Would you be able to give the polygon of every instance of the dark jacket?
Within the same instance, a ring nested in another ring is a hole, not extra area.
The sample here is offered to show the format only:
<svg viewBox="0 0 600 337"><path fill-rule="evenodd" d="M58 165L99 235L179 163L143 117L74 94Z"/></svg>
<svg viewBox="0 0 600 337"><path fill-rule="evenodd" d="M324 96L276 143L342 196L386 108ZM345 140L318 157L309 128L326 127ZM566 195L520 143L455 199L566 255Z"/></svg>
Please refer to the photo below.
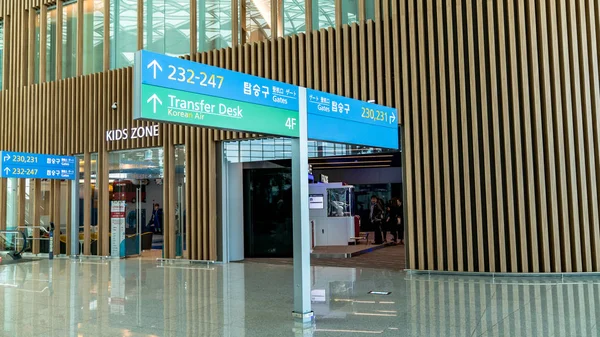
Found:
<svg viewBox="0 0 600 337"><path fill-rule="evenodd" d="M398 220L396 219L400 218L402 220L403 215L402 212L402 207L396 206L391 206L390 209L390 211L388 215L389 221L391 225L398 225Z"/></svg>
<svg viewBox="0 0 600 337"><path fill-rule="evenodd" d="M163 210L161 209L157 209L159 210L153 210L152 217L150 221L155 227L156 228L162 228L163 220Z"/></svg>
<svg viewBox="0 0 600 337"><path fill-rule="evenodd" d="M377 203L373 205L370 205L370 210L369 208L370 213L370 217L369 218L371 223L374 224L380 224L384 219L384 215L385 217L384 211L380 203Z"/></svg>

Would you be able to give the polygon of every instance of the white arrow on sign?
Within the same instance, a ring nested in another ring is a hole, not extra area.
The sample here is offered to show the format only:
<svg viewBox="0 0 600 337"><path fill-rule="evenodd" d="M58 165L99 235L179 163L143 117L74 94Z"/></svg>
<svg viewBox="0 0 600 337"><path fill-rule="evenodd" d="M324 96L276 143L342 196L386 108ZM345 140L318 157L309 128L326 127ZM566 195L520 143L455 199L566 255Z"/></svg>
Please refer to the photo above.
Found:
<svg viewBox="0 0 600 337"><path fill-rule="evenodd" d="M10 159L10 155L6 154L3 158L4 162L11 160Z"/></svg>
<svg viewBox="0 0 600 337"><path fill-rule="evenodd" d="M162 72L163 69L162 68L159 63L155 60L154 60L148 64L147 67L148 69L152 67L153 67L153 76L155 80L156 78L157 72L157 68Z"/></svg>
<svg viewBox="0 0 600 337"><path fill-rule="evenodd" d="M4 170L6 175L8 175L10 173L10 169L9 168L5 168Z"/></svg>
<svg viewBox="0 0 600 337"><path fill-rule="evenodd" d="M391 113L393 114L390 116L390 124L394 123L396 119L396 117L395 113Z"/></svg>
<svg viewBox="0 0 600 337"><path fill-rule="evenodd" d="M157 102L161 105L162 105L162 101L160 100L156 94L153 94L147 101L147 103L151 103L149 102L153 101L153 105L154 113L156 113L156 106Z"/></svg>

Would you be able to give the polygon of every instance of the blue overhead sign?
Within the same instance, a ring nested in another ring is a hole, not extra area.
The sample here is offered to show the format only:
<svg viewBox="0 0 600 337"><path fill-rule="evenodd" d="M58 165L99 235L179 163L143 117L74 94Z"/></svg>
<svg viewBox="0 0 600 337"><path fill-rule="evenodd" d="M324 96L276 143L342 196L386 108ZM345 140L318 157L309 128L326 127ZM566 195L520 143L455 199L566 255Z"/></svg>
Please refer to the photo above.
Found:
<svg viewBox="0 0 600 337"><path fill-rule="evenodd" d="M398 118L396 109L309 89L307 89L308 139L393 149L398 149Z"/></svg>
<svg viewBox="0 0 600 337"><path fill-rule="evenodd" d="M182 124L295 138L299 136L300 92L306 92L307 121L308 139L393 149L398 149L398 117L396 109L331 94L228 70L147 51L141 50L136 53L134 69L134 119L139 119Z"/></svg>
<svg viewBox="0 0 600 337"><path fill-rule="evenodd" d="M298 111L299 105L299 87L276 81L245 74L204 64L181 59L147 51L141 50L138 55L140 60L136 60L136 66L141 66L140 73L141 78L135 80L136 82L166 88L239 101L289 110Z"/></svg>
<svg viewBox="0 0 600 337"><path fill-rule="evenodd" d="M76 180L76 158L71 156L59 156L39 154L16 152L0 151L0 178L20 178L43 179L57 179Z"/></svg>

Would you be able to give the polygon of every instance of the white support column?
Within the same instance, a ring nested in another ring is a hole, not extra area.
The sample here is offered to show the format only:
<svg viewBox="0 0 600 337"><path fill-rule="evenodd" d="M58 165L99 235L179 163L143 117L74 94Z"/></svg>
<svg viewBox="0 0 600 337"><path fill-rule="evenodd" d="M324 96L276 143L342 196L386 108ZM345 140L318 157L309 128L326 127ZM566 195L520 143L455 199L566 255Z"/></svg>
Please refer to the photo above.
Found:
<svg viewBox="0 0 600 337"><path fill-rule="evenodd" d="M292 140L292 163L293 209L293 237L294 243L293 252L294 274L294 309L293 314L295 318L302 321L302 323L312 323L314 316L311 307L310 291L311 293L310 272L311 229L309 219L308 153L307 138L307 111L306 88L299 88L299 119L298 123L299 131L299 138Z"/></svg>
<svg viewBox="0 0 600 337"><path fill-rule="evenodd" d="M70 255L74 256L80 254L79 234L80 222L80 207L79 182L80 178L79 171L79 161L75 159L75 180L71 184L71 215L71 244ZM85 208L85 202L84 205Z"/></svg>
<svg viewBox="0 0 600 337"><path fill-rule="evenodd" d="M6 180L8 184L7 191L7 210L6 229L15 229L18 225L18 178L10 178Z"/></svg>

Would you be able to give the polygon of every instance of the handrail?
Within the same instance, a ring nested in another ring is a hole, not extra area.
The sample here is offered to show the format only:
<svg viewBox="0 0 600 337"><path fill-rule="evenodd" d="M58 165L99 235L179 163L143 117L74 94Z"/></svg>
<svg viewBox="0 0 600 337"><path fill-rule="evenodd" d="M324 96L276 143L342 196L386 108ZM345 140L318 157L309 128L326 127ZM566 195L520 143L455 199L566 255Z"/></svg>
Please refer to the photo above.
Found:
<svg viewBox="0 0 600 337"><path fill-rule="evenodd" d="M24 251L27 245L27 237L24 231L14 230L0 230L0 234L21 234L23 241L22 247L21 247L20 251L17 251L17 246L15 243L14 251L7 254L14 260L18 260L22 258L22 254ZM5 235L2 236L6 237Z"/></svg>
<svg viewBox="0 0 600 337"><path fill-rule="evenodd" d="M42 226L18 226L17 229L36 229L36 228L41 230L45 233L49 233L48 229L46 227Z"/></svg>

